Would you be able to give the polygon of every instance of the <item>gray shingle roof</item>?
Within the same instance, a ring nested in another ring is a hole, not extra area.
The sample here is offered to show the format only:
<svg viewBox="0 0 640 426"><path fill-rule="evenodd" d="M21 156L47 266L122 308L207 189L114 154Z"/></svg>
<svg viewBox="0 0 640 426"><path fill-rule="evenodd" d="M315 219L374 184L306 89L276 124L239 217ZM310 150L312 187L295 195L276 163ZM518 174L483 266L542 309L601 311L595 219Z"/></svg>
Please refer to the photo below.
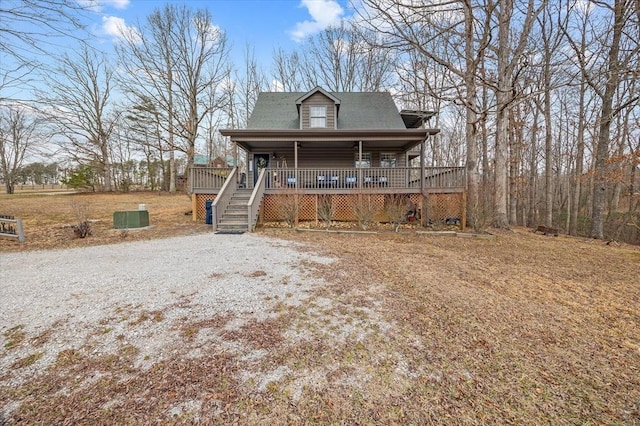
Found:
<svg viewBox="0 0 640 426"><path fill-rule="evenodd" d="M341 101L338 119L338 129L407 129L389 92L376 92L372 93L356 92L330 93ZM261 92L258 97L255 107L248 123L247 129L299 129L298 113L295 101L308 92Z"/></svg>

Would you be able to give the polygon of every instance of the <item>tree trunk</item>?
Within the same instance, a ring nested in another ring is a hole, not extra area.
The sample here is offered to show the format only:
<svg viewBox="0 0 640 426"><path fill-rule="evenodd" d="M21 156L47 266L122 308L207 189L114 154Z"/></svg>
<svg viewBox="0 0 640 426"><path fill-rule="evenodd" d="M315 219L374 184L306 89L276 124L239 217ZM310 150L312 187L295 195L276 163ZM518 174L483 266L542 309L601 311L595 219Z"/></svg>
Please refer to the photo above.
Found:
<svg viewBox="0 0 640 426"><path fill-rule="evenodd" d="M172 148L169 152L169 193L176 193L176 177L177 173L176 171L175 152Z"/></svg>
<svg viewBox="0 0 640 426"><path fill-rule="evenodd" d="M475 112L476 102L476 85L475 81L476 65L474 58L474 48L473 13L470 2L465 2L464 8L465 18L465 63L466 67L465 78L466 100L466 124L465 128L466 146L466 165L467 187L467 212L469 212L469 223L477 231L480 225L479 214L480 205L479 200L478 148L477 141L477 116Z"/></svg>
<svg viewBox="0 0 640 426"><path fill-rule="evenodd" d="M554 192L553 183L553 140L551 114L551 90L550 51L545 61L544 70L544 109L545 131L545 225L548 227L553 227L553 196Z"/></svg>
<svg viewBox="0 0 640 426"><path fill-rule="evenodd" d="M498 86L496 96L496 104L497 112L496 121L494 183L495 181L494 199L493 226L497 228L509 229L509 224L507 212L508 186L507 174L508 148L508 112L512 94L511 79L511 68L509 64L510 40L510 22L513 10L513 4L508 1L500 3L500 11L498 17L498 43L497 60Z"/></svg>
<svg viewBox="0 0 640 426"><path fill-rule="evenodd" d="M531 142L529 162L529 192L528 196L529 200L529 209L527 217L527 222L528 226L533 227L536 225L537 218L536 209L536 197L537 155L537 137L539 113L538 105L536 103L533 118L533 130L531 134Z"/></svg>
<svg viewBox="0 0 640 426"><path fill-rule="evenodd" d="M619 52L620 42L624 20L624 0L615 0L614 9L614 20L612 41L609 52L608 70L604 93L602 97L599 132L595 153L594 186L591 235L593 238L604 239L604 220L605 194L607 186L607 161L609 156L610 134L610 129L613 117L613 100L619 81Z"/></svg>
<svg viewBox="0 0 640 426"><path fill-rule="evenodd" d="M519 169L519 154L520 134L523 128L521 127L519 109L515 108L510 110L509 119L510 123L509 142L510 147L509 176L509 221L510 225L517 225L517 212L518 190L519 190L517 181Z"/></svg>
<svg viewBox="0 0 640 426"><path fill-rule="evenodd" d="M585 109L585 100L586 82L584 76L581 77L579 100L579 109L577 123L578 127L577 132L577 144L575 162L573 181L574 186L571 210L570 215L569 234L574 236L578 234L577 224L581 205L582 180L584 156L584 131L585 125L584 121Z"/></svg>

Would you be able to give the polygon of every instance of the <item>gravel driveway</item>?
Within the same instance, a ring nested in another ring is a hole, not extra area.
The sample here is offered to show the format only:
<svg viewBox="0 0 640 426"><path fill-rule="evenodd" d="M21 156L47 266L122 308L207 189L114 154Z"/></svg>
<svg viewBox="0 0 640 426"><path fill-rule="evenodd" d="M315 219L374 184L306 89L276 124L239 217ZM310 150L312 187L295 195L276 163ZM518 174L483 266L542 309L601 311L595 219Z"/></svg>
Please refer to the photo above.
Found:
<svg viewBox="0 0 640 426"><path fill-rule="evenodd" d="M210 234L63 250L0 254L0 342L4 348L0 357L0 384L17 385L52 364L60 351L70 348L91 347L91 351L107 353L125 341L140 349L139 366L143 367L168 356L180 345L179 323L187 319L191 322L209 319L218 315L233 315L235 327L247 321L269 317L276 303L296 304L305 299L309 290L319 282L306 274L304 265L315 262L327 263L332 260L301 251L292 243L251 234L226 235ZM19 360L37 351L41 355L29 368L11 368ZM98 330L102 330L99 341L88 344ZM145 326L137 328L136 319ZM145 321L154 316L158 321Z"/></svg>

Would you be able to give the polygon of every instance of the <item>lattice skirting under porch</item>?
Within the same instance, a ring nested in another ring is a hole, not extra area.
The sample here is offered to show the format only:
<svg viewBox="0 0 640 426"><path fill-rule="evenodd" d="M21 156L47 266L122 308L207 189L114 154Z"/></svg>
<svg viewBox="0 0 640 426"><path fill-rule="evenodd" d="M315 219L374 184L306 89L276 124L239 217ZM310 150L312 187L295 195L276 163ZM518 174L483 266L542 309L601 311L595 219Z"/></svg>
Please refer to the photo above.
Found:
<svg viewBox="0 0 640 426"><path fill-rule="evenodd" d="M331 202L332 220L339 221L353 221L358 220L353 208L359 201L358 197L363 197L375 212L374 220L378 222L388 222L389 218L385 212L385 205L388 195L382 194L306 194L302 195L288 194L266 194L263 202L261 212L261 220L265 222L280 221L285 219L286 212L291 210L297 202L298 221L316 221L320 220L319 209L323 209L323 203ZM436 226L442 224L463 224L465 209L464 193L457 193L433 193L426 196L419 194L408 194L410 199L421 211L426 223Z"/></svg>
<svg viewBox="0 0 640 426"><path fill-rule="evenodd" d="M426 217L429 225L435 226L448 225L462 225L466 224L465 213L465 205L466 201L464 193L436 193L427 195L425 199L425 205Z"/></svg>
<svg viewBox="0 0 640 426"><path fill-rule="evenodd" d="M211 201L215 200L216 196L215 194L192 194L192 199L193 221L200 221L204 222L206 215L206 209L205 205L206 201Z"/></svg>

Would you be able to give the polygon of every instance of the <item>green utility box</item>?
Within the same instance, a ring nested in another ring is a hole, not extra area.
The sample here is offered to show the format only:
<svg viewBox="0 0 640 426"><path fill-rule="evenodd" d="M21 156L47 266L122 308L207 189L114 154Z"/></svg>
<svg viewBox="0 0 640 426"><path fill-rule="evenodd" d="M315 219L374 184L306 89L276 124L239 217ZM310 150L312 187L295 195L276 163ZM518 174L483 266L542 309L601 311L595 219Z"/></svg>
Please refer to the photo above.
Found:
<svg viewBox="0 0 640 426"><path fill-rule="evenodd" d="M113 216L114 228L117 229L126 229L146 227L149 226L149 214L147 210L137 210L135 211L120 211L114 212Z"/></svg>

